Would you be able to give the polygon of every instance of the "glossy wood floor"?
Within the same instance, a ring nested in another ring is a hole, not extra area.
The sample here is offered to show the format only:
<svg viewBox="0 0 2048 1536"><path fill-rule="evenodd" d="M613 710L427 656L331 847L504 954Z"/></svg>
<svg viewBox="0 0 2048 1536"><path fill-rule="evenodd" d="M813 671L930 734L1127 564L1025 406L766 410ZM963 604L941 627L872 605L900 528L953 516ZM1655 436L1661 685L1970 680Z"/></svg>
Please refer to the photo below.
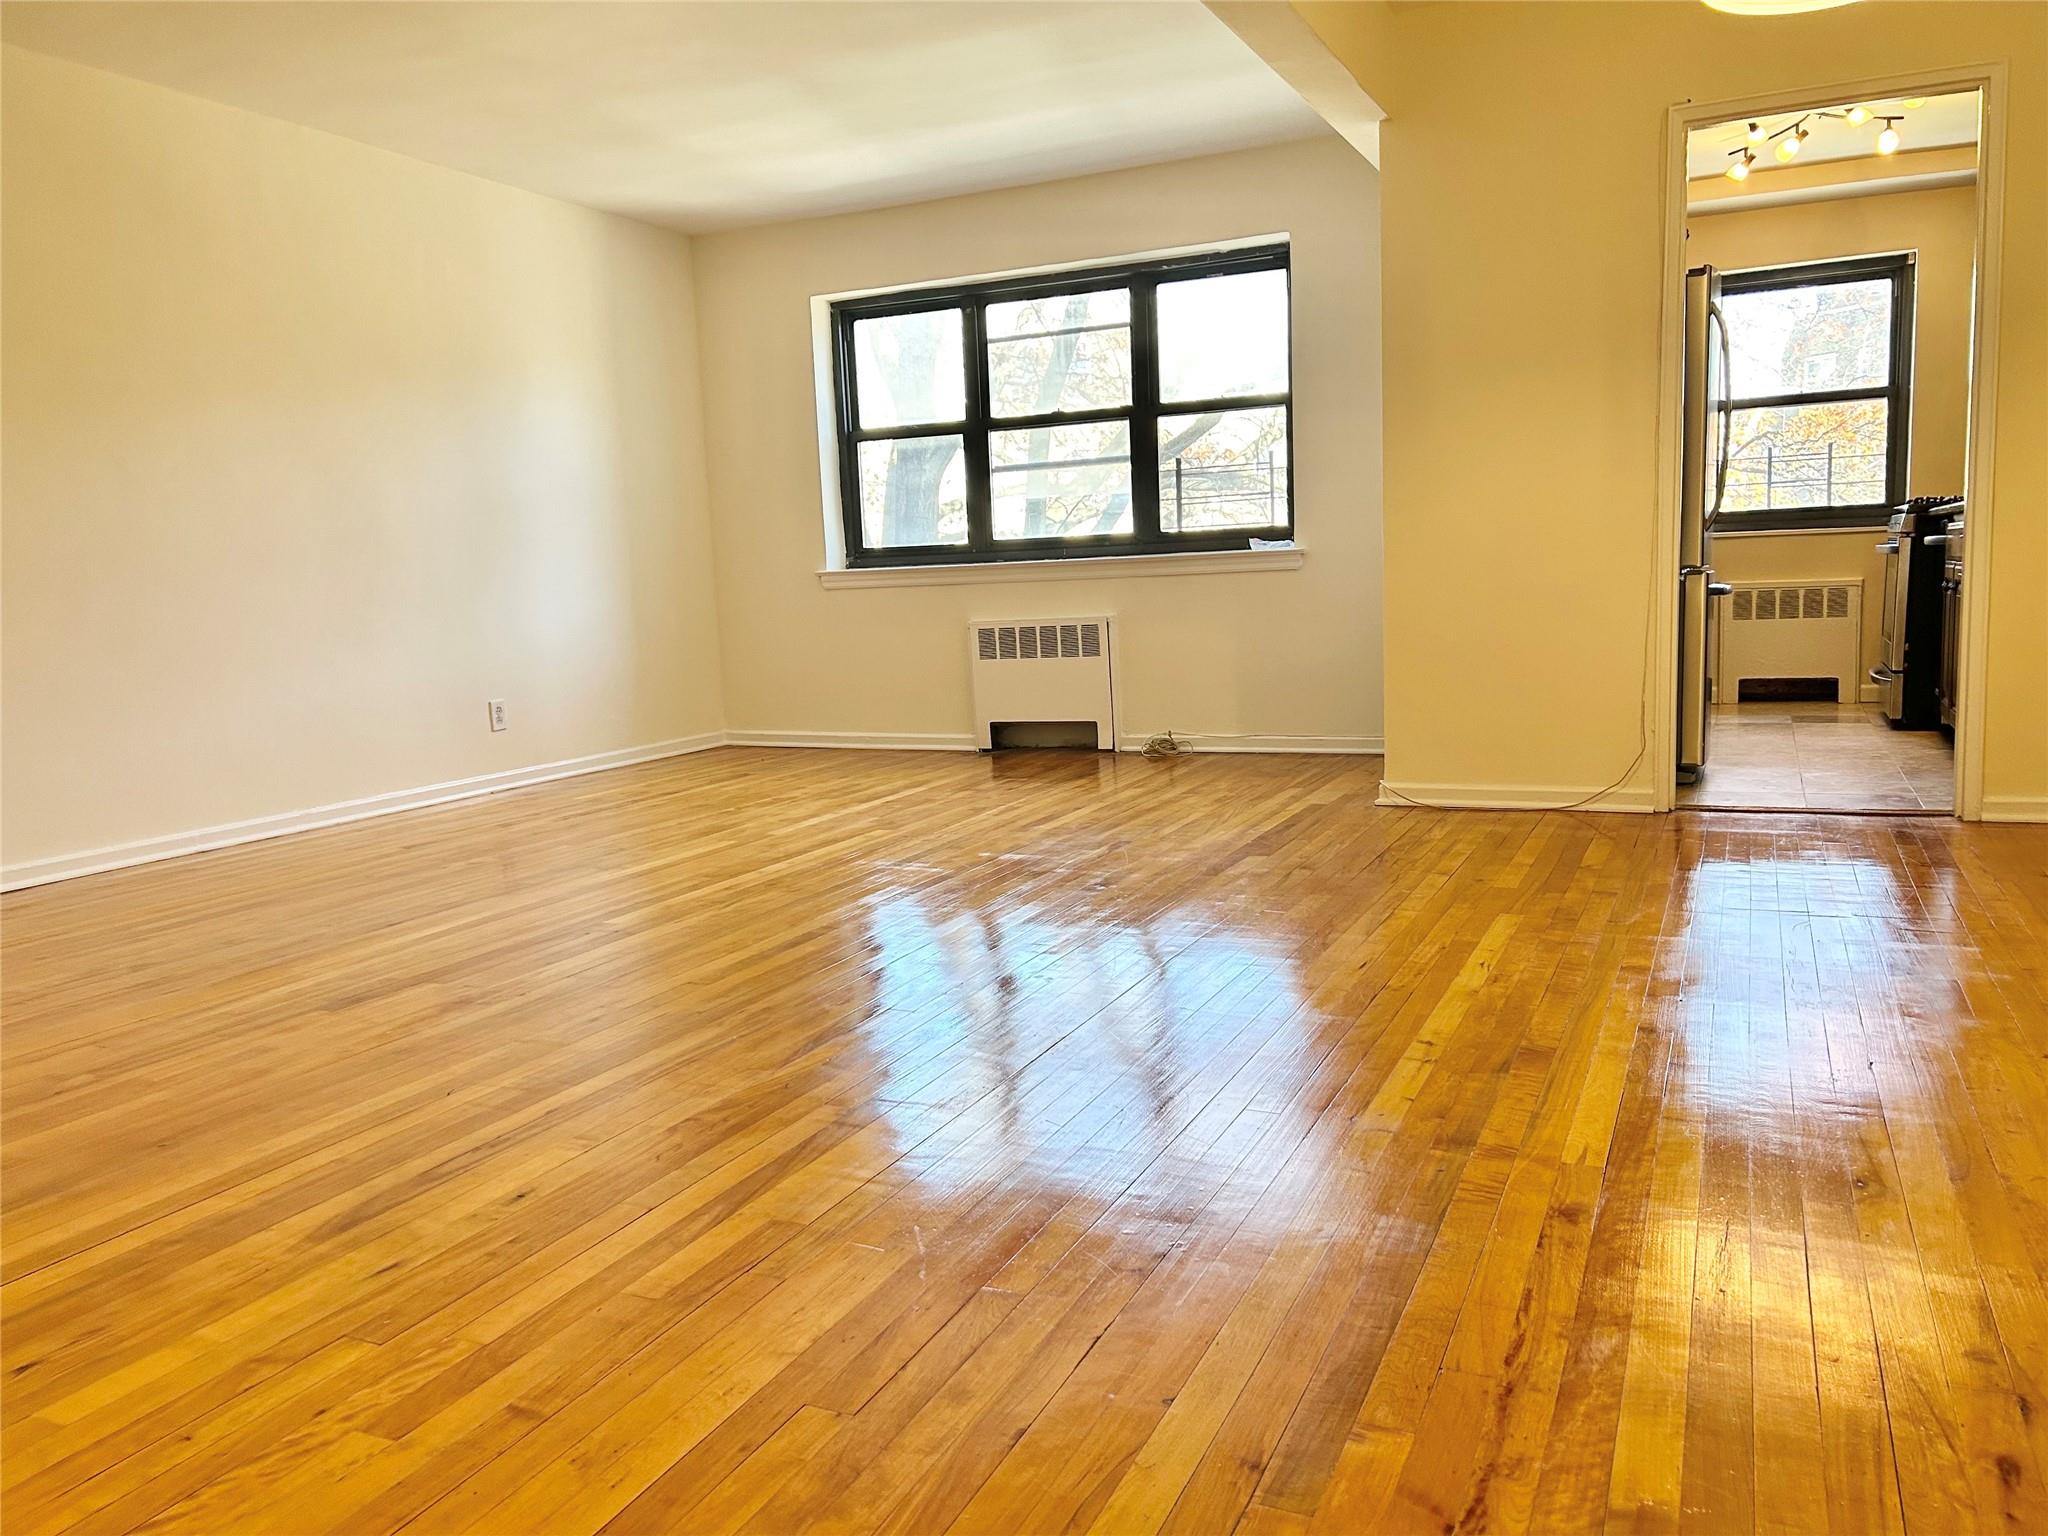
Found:
<svg viewBox="0 0 2048 1536"><path fill-rule="evenodd" d="M4 1526L10 1536L66 1532L1423 1532L2048 1531L2048 1091L2048 847L2039 831L1928 820L1446 813L1377 809L1366 759L1001 757L728 750L9 897L5 937Z"/></svg>

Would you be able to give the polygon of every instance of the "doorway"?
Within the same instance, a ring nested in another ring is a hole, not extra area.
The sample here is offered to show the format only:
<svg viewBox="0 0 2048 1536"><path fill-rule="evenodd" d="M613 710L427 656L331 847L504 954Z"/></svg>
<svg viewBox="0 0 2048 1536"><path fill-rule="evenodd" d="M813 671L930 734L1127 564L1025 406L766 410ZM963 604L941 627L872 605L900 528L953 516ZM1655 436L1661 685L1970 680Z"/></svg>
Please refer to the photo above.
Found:
<svg viewBox="0 0 2048 1536"><path fill-rule="evenodd" d="M1667 354L1688 354L1665 416L1681 503L1659 570L1675 696L1665 715L1672 808L1970 814L1962 789L1970 731L1970 598L1985 588L1984 572L1968 572L1969 485L1981 475L1971 433L1984 279L1986 81L1952 80L1673 111L1678 198L1667 278L1695 305L1710 296L1714 323L1667 319ZM1716 349L1712 368L1691 356Z"/></svg>

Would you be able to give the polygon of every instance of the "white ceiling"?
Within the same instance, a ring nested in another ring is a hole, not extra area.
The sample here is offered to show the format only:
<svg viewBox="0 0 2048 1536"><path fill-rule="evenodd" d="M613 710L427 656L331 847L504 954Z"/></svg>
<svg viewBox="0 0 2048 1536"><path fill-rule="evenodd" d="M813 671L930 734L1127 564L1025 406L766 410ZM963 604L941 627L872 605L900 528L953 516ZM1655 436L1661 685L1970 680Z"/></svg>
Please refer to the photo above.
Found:
<svg viewBox="0 0 2048 1536"><path fill-rule="evenodd" d="M1793 162L1798 165L1875 156L1875 140L1883 125L1874 119L1881 115L1900 115L1901 152L1976 144L1978 128L1978 97L1975 91L1927 97L1916 107L1907 107L1901 98L1842 104L1837 110L1860 104L1871 110L1873 120L1857 126L1840 119L1809 118L1809 140ZM1747 144L1747 121L1738 120L1692 131L1688 139L1688 178L1720 176L1732 161L1731 152ZM1797 121L1804 113L1777 113L1758 119L1768 134ZM1778 167L1774 143L1755 146L1757 171Z"/></svg>
<svg viewBox="0 0 2048 1536"><path fill-rule="evenodd" d="M926 199L1298 138L1325 131L1320 119L1198 0L1141 0L1137 3L791 3L787 0L618 3L614 0L341 0L340 4L9 0L0 10L5 41L574 201L692 231Z"/></svg>

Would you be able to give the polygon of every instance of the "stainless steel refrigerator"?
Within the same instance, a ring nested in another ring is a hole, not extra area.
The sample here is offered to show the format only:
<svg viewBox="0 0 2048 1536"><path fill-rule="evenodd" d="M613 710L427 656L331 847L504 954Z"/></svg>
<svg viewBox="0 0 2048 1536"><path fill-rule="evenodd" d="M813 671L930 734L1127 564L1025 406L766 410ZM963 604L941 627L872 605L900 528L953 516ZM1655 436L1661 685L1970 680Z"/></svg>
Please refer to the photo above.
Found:
<svg viewBox="0 0 2048 1536"><path fill-rule="evenodd" d="M1680 783L1696 782L1707 759L1717 599L1728 594L1730 587L1714 580L1711 534L1725 493L1731 424L1727 407L1730 360L1727 329L1720 305L1720 278L1711 266L1700 266L1687 273L1684 334L1683 437L1679 551L1678 737L1677 776Z"/></svg>

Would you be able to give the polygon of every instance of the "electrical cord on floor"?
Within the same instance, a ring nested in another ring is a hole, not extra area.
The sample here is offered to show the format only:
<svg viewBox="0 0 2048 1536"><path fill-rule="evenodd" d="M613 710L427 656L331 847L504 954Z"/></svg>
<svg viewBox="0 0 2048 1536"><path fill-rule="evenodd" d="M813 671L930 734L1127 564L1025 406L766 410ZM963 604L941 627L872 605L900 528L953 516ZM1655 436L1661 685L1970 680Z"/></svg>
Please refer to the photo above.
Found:
<svg viewBox="0 0 2048 1536"><path fill-rule="evenodd" d="M1192 755L1198 750L1196 740L1239 740L1325 742L1330 739L1320 735L1259 732L1203 732L1196 736L1182 736L1170 730L1148 736L1140 750L1146 757L1165 758Z"/></svg>

